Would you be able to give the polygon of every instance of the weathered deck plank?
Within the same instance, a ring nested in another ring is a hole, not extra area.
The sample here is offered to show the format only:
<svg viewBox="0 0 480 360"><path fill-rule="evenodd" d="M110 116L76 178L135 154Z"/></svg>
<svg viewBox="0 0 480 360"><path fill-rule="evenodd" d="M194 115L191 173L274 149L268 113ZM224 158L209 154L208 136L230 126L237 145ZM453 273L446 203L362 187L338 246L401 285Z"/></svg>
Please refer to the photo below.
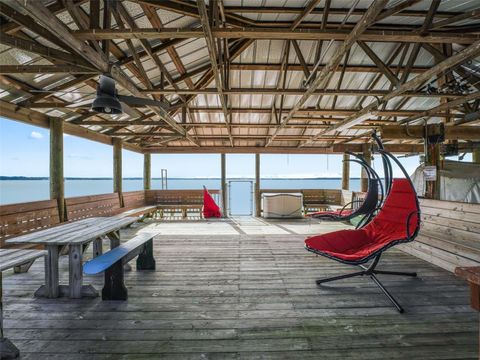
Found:
<svg viewBox="0 0 480 360"><path fill-rule="evenodd" d="M419 279L385 278L385 284L405 307L406 313L399 315L372 283L363 278L351 279L318 289L314 282L316 278L354 269L308 253L303 248L303 236L291 234L275 235L249 235L225 228L225 222L217 226L225 235L206 235L203 229L200 235L161 235L155 238L156 272L130 272L125 274L130 297L126 302L103 302L99 299L33 299L32 292L43 280L42 264L34 264L29 274L5 275L5 334L14 341L21 350L25 359L62 359L73 360L96 359L152 359L156 358L187 359L344 359L348 358L389 359L417 358L428 359L478 359L478 316L469 306L468 286L448 272L397 250L386 252L383 263L384 268L417 270ZM60 263L60 277L63 282L67 277L67 262L64 257ZM103 276L86 276L90 282L100 289ZM122 239L131 236L143 227L122 231ZM149 224L157 231L163 224ZM89 249L85 256L92 256Z"/></svg>

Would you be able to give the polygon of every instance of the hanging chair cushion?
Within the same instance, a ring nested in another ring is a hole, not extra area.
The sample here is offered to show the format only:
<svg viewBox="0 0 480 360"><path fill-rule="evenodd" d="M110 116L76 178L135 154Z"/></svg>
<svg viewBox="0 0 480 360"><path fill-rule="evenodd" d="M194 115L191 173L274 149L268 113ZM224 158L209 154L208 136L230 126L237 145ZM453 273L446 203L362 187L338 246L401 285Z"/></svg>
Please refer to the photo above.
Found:
<svg viewBox="0 0 480 360"><path fill-rule="evenodd" d="M416 232L418 224L418 205L415 192L410 183L407 179L394 179L392 188L382 208L375 218L366 226L357 230L342 230L312 237L306 239L305 242L307 249L313 252L345 262L358 263L362 263L367 261L373 256L387 248L394 245L399 242L412 241L411 235ZM409 219L409 227L407 235L407 219Z"/></svg>
<svg viewBox="0 0 480 360"><path fill-rule="evenodd" d="M203 214L204 218L220 218L221 216L221 212L219 207L206 188L204 188L204 194Z"/></svg>

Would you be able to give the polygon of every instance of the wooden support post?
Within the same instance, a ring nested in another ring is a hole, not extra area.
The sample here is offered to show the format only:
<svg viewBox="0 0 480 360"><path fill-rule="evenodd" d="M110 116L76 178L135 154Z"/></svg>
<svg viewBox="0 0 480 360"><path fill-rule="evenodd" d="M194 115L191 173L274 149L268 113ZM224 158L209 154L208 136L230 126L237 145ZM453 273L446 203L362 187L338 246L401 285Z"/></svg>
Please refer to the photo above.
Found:
<svg viewBox="0 0 480 360"><path fill-rule="evenodd" d="M350 164L349 160L350 156L349 154L344 154L343 157L342 177L342 190L349 190L350 168Z"/></svg>
<svg viewBox="0 0 480 360"><path fill-rule="evenodd" d="M260 218L261 214L261 209L260 188L260 154L256 153L258 154L255 154L255 189L254 193L255 199L255 216Z"/></svg>
<svg viewBox="0 0 480 360"><path fill-rule="evenodd" d="M363 156L368 165L371 165L371 153L370 144L365 144L362 146L363 150ZM363 192L367 192L368 190L368 178L367 174L363 168L362 167L361 178L361 191Z"/></svg>
<svg viewBox="0 0 480 360"><path fill-rule="evenodd" d="M144 169L143 178L144 186L144 190L150 190L151 188L151 154L144 154Z"/></svg>
<svg viewBox="0 0 480 360"><path fill-rule="evenodd" d="M440 193L440 183L439 179L440 161L441 163L440 154L440 144L429 144L426 146L425 163L426 166L435 166L437 170L437 181L427 181L425 189L425 197L431 199L439 199Z"/></svg>
<svg viewBox="0 0 480 360"><path fill-rule="evenodd" d="M472 161L473 163L477 163L480 164L480 148L477 148L472 151Z"/></svg>
<svg viewBox="0 0 480 360"><path fill-rule="evenodd" d="M57 203L60 223L61 222L65 221L64 188L63 156L63 121L58 118L52 118L50 121L50 191L50 199L57 199Z"/></svg>
<svg viewBox="0 0 480 360"><path fill-rule="evenodd" d="M120 200L120 206L123 207L122 184L122 140L119 138L114 138L113 141L113 182L114 192L118 193Z"/></svg>
<svg viewBox="0 0 480 360"><path fill-rule="evenodd" d="M222 212L224 217L228 217L227 210L228 206L227 205L227 193L226 172L226 157L225 153L221 153L221 186L222 206Z"/></svg>

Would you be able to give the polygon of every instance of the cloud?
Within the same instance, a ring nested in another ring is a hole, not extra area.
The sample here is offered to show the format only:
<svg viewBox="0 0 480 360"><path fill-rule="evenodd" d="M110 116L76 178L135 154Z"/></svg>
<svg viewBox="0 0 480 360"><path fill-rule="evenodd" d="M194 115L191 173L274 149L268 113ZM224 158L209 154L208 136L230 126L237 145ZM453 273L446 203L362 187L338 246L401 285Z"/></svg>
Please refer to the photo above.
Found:
<svg viewBox="0 0 480 360"><path fill-rule="evenodd" d="M32 131L29 137L31 139L42 139L43 137L43 136L40 132L34 131Z"/></svg>

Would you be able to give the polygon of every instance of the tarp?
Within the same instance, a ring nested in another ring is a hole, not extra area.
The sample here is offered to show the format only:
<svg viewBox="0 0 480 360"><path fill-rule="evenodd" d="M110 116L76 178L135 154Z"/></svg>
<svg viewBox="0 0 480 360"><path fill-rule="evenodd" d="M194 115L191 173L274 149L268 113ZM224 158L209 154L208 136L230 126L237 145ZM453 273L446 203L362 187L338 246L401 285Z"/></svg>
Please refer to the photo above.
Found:
<svg viewBox="0 0 480 360"><path fill-rule="evenodd" d="M440 173L440 200L455 201L473 203L480 203L480 164L446 160ZM425 165L420 165L411 177L418 195L423 196L425 192L425 183L423 171Z"/></svg>
<svg viewBox="0 0 480 360"><path fill-rule="evenodd" d="M204 185L204 195L203 214L204 218L210 218L214 217L219 218L221 217L221 212L219 207L208 191L206 187Z"/></svg>

